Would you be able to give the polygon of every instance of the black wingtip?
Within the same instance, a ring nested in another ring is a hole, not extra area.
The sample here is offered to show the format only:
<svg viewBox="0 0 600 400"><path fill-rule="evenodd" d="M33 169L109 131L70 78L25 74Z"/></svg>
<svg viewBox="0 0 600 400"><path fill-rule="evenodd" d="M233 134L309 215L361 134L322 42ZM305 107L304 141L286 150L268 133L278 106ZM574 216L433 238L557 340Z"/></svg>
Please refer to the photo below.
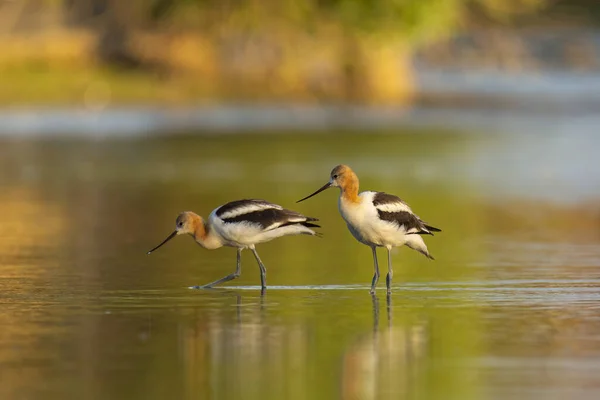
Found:
<svg viewBox="0 0 600 400"><path fill-rule="evenodd" d="M423 231L413 232L406 233L406 235L429 235L433 236L435 235L431 232L422 230Z"/></svg>
<svg viewBox="0 0 600 400"><path fill-rule="evenodd" d="M308 222L304 222L300 224L304 226L306 227L313 228L321 228L321 226L319 225Z"/></svg>
<svg viewBox="0 0 600 400"><path fill-rule="evenodd" d="M430 231L435 232L441 232L442 230L438 228L432 226L426 225L424 225L425 228Z"/></svg>

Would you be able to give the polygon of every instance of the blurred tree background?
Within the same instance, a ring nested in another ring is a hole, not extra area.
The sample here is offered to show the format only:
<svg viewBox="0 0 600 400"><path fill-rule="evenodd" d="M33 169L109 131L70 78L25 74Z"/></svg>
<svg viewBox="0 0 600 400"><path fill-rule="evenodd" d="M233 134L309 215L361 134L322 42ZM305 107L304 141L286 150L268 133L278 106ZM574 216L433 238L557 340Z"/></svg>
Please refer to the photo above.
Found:
<svg viewBox="0 0 600 400"><path fill-rule="evenodd" d="M552 25L556 20L573 27L595 22L600 6L591 0L202 0L2 0L0 4L0 103L16 104L33 101L67 103L140 102L185 103L190 101L263 100L271 101L393 103L410 101L413 93L413 55L416 50L448 38L459 32L496 28L509 29Z"/></svg>

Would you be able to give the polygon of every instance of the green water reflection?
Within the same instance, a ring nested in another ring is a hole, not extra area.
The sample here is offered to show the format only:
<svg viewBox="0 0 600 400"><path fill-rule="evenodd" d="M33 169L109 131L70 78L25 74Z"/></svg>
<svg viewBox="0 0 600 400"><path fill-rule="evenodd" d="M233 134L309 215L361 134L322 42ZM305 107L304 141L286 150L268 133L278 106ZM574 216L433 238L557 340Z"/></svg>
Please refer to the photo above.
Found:
<svg viewBox="0 0 600 400"><path fill-rule="evenodd" d="M600 281L598 219L583 208L521 203L521 210L538 210L526 218L509 207L520 199L506 199L498 204L482 198L481 187L460 172L470 167L472 150L485 148L486 142L467 134L406 134L400 135L271 135L173 138L132 141L3 141L0 147L0 303L0 397L9 399L52 398L115 399L119 398L372 399L444 398L466 399L532 393L564 395L585 388L583 394L595 393L589 385L600 370L600 327L596 317ZM332 166L342 162L351 165L360 176L362 188L383 190L402 196L422 218L444 231L426 240L436 262L405 248L394 253L395 291L389 302L382 287L374 299L368 293L372 269L371 250L353 240L337 212L336 195L331 191L303 204L293 202L325 182ZM193 291L188 286L209 282L235 270L235 249L201 250L189 237L178 238L149 257L144 253L171 232L178 212L189 209L205 216L219 204L244 197L262 197L321 219L324 237L286 237L258 247L267 269L267 295L259 296L259 272L250 252L242 256L242 275L229 290ZM585 367L586 372L569 380L557 378ZM553 218L539 217L545 207ZM550 388L540 382L556 377ZM577 221L572 235L564 232Z"/></svg>

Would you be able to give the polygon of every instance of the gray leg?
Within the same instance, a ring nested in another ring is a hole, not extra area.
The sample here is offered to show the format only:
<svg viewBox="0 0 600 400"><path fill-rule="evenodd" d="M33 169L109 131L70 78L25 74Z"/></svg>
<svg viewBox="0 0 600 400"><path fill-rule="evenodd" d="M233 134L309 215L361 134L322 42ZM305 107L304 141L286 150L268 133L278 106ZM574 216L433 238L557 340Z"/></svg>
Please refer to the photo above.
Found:
<svg viewBox="0 0 600 400"><path fill-rule="evenodd" d="M261 279L261 294L266 288L266 269L259 256L254 247L251 248L251 249L255 257L260 269Z"/></svg>
<svg viewBox="0 0 600 400"><path fill-rule="evenodd" d="M240 276L241 272L241 253L242 249L238 247L237 252L237 265L236 270L235 272L220 279L211 283L201 286L196 286L193 288L197 289L206 288L211 288L215 285L232 280Z"/></svg>
<svg viewBox="0 0 600 400"><path fill-rule="evenodd" d="M372 280L372 284L371 288L370 293L373 294L375 293L375 289L379 279L380 273L379 275L379 270L376 251L376 247L374 245L372 248L374 263L374 275Z"/></svg>
<svg viewBox="0 0 600 400"><path fill-rule="evenodd" d="M388 252L388 273L386 277L386 281L387 293L388 295L391 294L391 285L393 274L392 264L391 253L391 248L387 248Z"/></svg>

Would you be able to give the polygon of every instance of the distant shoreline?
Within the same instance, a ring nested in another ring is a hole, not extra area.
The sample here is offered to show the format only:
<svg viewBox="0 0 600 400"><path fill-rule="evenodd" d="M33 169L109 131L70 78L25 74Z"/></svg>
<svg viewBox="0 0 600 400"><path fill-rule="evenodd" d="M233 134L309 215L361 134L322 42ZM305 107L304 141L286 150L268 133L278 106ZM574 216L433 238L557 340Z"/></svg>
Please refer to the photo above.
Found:
<svg viewBox="0 0 600 400"><path fill-rule="evenodd" d="M100 139L115 138L158 137L181 135L207 135L263 133L274 134L308 133L355 132L381 131L393 134L418 130L423 133L465 131L480 134L500 133L515 134L543 133L547 135L574 131L596 133L600 124L600 113L575 109L545 109L533 110L521 109L446 107L387 107L284 105L263 104L259 105L231 105L172 108L143 106L110 108L96 111L72 108L54 108L0 109L0 138L95 138Z"/></svg>

